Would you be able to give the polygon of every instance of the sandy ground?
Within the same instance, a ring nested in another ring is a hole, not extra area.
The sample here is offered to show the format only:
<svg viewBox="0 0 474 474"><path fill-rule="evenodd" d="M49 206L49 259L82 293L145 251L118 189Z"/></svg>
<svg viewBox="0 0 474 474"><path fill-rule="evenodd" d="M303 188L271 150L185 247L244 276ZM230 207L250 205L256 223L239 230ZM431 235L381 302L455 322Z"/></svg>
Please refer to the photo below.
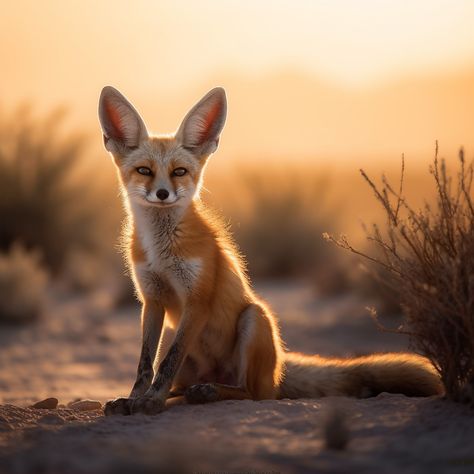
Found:
<svg viewBox="0 0 474 474"><path fill-rule="evenodd" d="M175 403L159 416L104 417L100 411L82 412L70 409L38 410L27 408L31 403L53 395L63 404L78 398L90 398L102 401L127 394L133 381L139 350L139 331L138 308L112 311L105 295L92 298L63 299L50 307L44 320L30 327L0 327L0 473L47 473L266 472L396 473L401 472L474 472L474 413L467 408L436 399L422 399L386 394L364 400L341 398L288 401L230 401L200 406L191 406ZM406 350L408 341L400 336L378 332L360 303L350 297L327 301L318 301L309 287L282 284L260 285L260 290L281 317L282 331L290 349L330 355L350 355L386 350ZM345 450L337 451L325 448L325 430L334 409L342 416L349 441ZM398 321L389 319L388 323L396 328Z"/></svg>

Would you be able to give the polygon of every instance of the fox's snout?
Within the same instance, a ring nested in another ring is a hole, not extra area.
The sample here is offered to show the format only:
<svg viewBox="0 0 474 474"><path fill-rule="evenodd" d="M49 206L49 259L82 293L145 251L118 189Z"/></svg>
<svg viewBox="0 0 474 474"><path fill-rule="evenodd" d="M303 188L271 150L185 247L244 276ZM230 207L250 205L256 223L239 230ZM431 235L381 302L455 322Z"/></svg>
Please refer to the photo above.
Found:
<svg viewBox="0 0 474 474"><path fill-rule="evenodd" d="M184 183L175 188L172 182L167 185L161 183L157 186L154 186L146 192L146 200L151 203L164 204L168 204L168 205L176 203L180 199L186 198L186 195L194 193L194 185L184 185Z"/></svg>

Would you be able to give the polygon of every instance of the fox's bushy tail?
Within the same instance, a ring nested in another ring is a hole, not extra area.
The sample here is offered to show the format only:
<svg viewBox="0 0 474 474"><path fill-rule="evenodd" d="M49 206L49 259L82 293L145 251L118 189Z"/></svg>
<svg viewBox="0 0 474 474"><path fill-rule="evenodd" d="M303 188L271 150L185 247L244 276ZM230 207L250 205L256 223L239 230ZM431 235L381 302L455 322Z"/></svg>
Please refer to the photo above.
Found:
<svg viewBox="0 0 474 474"><path fill-rule="evenodd" d="M429 396L443 393L442 383L436 371L430 362L425 358L414 354L396 353L379 354L346 359L311 356L295 353L285 353L284 374L280 389L279 398L312 398L342 395L364 398L377 395L382 392L398 393L410 396Z"/></svg>

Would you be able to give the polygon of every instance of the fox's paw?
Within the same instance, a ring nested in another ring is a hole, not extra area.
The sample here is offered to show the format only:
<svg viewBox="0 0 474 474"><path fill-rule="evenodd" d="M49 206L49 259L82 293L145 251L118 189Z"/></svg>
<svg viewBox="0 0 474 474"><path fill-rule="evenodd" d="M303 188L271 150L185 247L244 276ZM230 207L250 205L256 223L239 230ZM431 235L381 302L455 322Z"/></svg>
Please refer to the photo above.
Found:
<svg viewBox="0 0 474 474"><path fill-rule="evenodd" d="M201 384L193 385L186 389L185 394L186 401L189 403L196 404L203 403L214 402L218 400L218 389L215 385L211 383Z"/></svg>
<svg viewBox="0 0 474 474"><path fill-rule="evenodd" d="M161 413L165 408L165 403L160 399L143 396L132 400L131 409L131 414L141 413L148 415L155 415Z"/></svg>
<svg viewBox="0 0 474 474"><path fill-rule="evenodd" d="M131 415L131 407L134 400L133 398L116 398L118 399L111 400L106 403L104 407L104 412L105 416L118 415Z"/></svg>

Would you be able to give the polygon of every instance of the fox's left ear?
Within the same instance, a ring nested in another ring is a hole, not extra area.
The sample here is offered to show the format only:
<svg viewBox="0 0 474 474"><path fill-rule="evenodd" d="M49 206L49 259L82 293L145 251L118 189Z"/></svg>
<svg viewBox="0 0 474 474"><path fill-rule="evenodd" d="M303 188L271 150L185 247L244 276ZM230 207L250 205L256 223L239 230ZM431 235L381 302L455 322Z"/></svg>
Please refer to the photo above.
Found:
<svg viewBox="0 0 474 474"><path fill-rule="evenodd" d="M189 149L197 155L202 156L212 154L217 148L220 134L225 124L227 109L227 104L225 92L223 88L217 87L208 92L186 115L176 134L177 139L184 147Z"/></svg>
<svg viewBox="0 0 474 474"><path fill-rule="evenodd" d="M106 86L102 90L99 101L99 118L104 138L104 142L106 149L110 152L126 153L128 151L139 146L141 142L147 138L148 134L144 121L130 102L116 89L110 86Z"/></svg>

